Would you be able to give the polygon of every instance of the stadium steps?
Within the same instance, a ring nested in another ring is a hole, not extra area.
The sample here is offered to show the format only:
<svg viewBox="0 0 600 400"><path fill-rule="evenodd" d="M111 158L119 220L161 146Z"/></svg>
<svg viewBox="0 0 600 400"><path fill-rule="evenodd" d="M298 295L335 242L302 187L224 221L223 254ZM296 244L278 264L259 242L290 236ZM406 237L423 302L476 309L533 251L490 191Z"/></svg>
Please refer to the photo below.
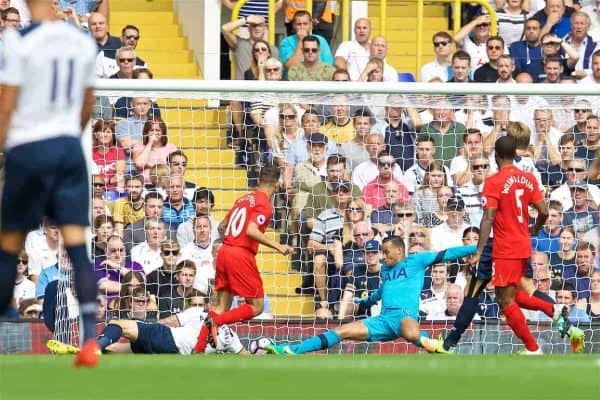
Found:
<svg viewBox="0 0 600 400"><path fill-rule="evenodd" d="M201 79L201 73L188 46L188 42L178 21L177 13L173 12L173 0L128 0L111 3L110 32L117 37L125 25L131 24L139 27L141 38L137 50L138 56L146 61L155 78L194 79Z"/></svg>
<svg viewBox="0 0 600 400"><path fill-rule="evenodd" d="M410 72L417 76L417 71L421 67L416 65L416 19L417 11L416 4L399 1L387 0L387 30L386 37L388 41L388 53L387 62L399 72ZM438 4L426 4L424 8L424 22L423 45L424 55L421 63L430 62L434 54L430 39L434 33L441 30L448 31L448 20L446 16L446 6ZM372 37L379 34L380 4L379 0L369 0L368 9L368 14L372 24Z"/></svg>

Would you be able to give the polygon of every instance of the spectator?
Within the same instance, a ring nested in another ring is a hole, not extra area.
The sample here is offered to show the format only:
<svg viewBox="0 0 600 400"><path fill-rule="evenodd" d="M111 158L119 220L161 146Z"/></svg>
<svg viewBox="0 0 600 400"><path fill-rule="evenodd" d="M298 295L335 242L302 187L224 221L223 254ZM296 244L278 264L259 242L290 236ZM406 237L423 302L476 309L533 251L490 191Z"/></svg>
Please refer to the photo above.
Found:
<svg viewBox="0 0 600 400"><path fill-rule="evenodd" d="M469 263L469 259L467 256L466 258L460 259L450 265L448 271L448 280L450 283L454 283L464 289L471 278L471 269L472 265ZM462 240L463 245L477 245L479 238L479 228L475 226L471 226L463 231Z"/></svg>
<svg viewBox="0 0 600 400"><path fill-rule="evenodd" d="M164 223L157 217L145 219L145 234L146 240L143 242L134 246L131 250L131 260L143 266L144 274L147 275L151 272L159 268L162 264L160 246L165 237L165 230Z"/></svg>
<svg viewBox="0 0 600 400"><path fill-rule="evenodd" d="M510 47L513 42L517 42L523 39L524 35L525 25L527 20L528 12L529 11L524 8L528 6L524 0L508 0L505 3L503 8L496 10L498 29L498 35L502 37Z"/></svg>
<svg viewBox="0 0 600 400"><path fill-rule="evenodd" d="M565 181L568 164L570 160L573 160L575 151L574 140L575 142L575 135L568 133L563 135L562 135L559 141L559 151L561 159L560 163L555 165L550 165L546 171L542 172L541 177L544 185L554 189L561 185Z"/></svg>
<svg viewBox="0 0 600 400"><path fill-rule="evenodd" d="M133 98L126 96L117 98L110 110L114 109L114 117L117 118L124 119L133 115L133 110L131 106ZM142 67L135 67L132 73L132 79L153 79L153 73L149 69ZM159 105L155 102L152 101L150 107L148 114L159 119L161 116L161 111Z"/></svg>
<svg viewBox="0 0 600 400"><path fill-rule="evenodd" d="M344 290L340 304L338 319L343 320L353 316L373 316L377 314L376 307L373 306L368 308L363 305L357 305L351 300L354 298L361 298L370 295L379 288L381 283L380 272L382 254L380 250L381 246L377 240L368 240L364 246L365 260L364 264L355 265L350 275L343 279L343 284Z"/></svg>
<svg viewBox="0 0 600 400"><path fill-rule="evenodd" d="M540 41L541 24L536 18L530 18L526 20L524 28L524 39L514 42L509 45L509 53L515 62L515 72L518 74L527 70L527 66L533 61L542 61L542 47Z"/></svg>
<svg viewBox="0 0 600 400"><path fill-rule="evenodd" d="M553 127L553 114L551 110L547 109L535 109L534 115L535 132L531 135L530 142L533 142L533 159L538 170L545 171L552 165L558 165L561 161L561 157L558 150L560 138L562 136L562 132ZM554 63L552 60L550 63Z"/></svg>
<svg viewBox="0 0 600 400"><path fill-rule="evenodd" d="M549 266L548 255L543 252L533 252L530 258L530 260L532 271L533 282L536 290L548 296L555 301L556 298L556 291L550 289L552 285L551 272ZM532 321L548 321L549 319L544 312L526 309L522 309L523 313L527 320ZM559 277L558 281L562 282Z"/></svg>
<svg viewBox="0 0 600 400"><path fill-rule="evenodd" d="M335 98L340 100L340 104L334 104L329 106L330 120L325 125L322 130L322 133L330 139L339 144L352 140L355 131L354 129L353 120L349 115L350 107L343 103L347 101L345 97L340 96Z"/></svg>
<svg viewBox="0 0 600 400"><path fill-rule="evenodd" d="M362 108L356 111L353 116L353 125L355 130L355 134L352 140L341 144L339 153L344 156L345 156L348 161L348 166L350 171L353 171L355 167L364 161L368 160L369 156L365 148L365 138L370 133L374 123L374 118L371 112L367 109Z"/></svg>
<svg viewBox="0 0 600 400"><path fill-rule="evenodd" d="M364 220L354 220L354 223L346 219L343 229L342 236L343 265L340 272L341 272L342 278L350 276L356 267L365 264L365 259L364 248L367 242L374 239L374 232L369 222ZM344 243L344 236L350 236L349 241ZM345 287L344 281L342 287ZM364 202L360 204L364 206ZM350 213L346 213L347 217ZM352 217L355 215L349 215ZM357 213L352 213L356 215Z"/></svg>
<svg viewBox="0 0 600 400"><path fill-rule="evenodd" d="M121 69L119 57L119 50L111 49L106 49L99 52L96 59L96 73L99 78L108 78L119 73ZM140 37L139 28L133 25L126 25L121 31L121 42L124 47L127 47L135 51L138 45ZM136 55L134 62L127 64L127 67L130 67L134 69L141 68L147 68L147 63Z"/></svg>
<svg viewBox="0 0 600 400"><path fill-rule="evenodd" d="M334 187L339 187L338 182L344 179L344 174L346 170L346 158L338 155L328 156L327 163L327 175L324 182L320 182L313 187L312 191L308 196L306 206L303 211L302 219L306 221L306 226L311 231L315 222L315 218L323 211L334 207ZM355 185L351 185L351 197L355 200L361 198L361 190Z"/></svg>
<svg viewBox="0 0 600 400"><path fill-rule="evenodd" d="M211 238L214 240L220 237L218 230L218 221L210 214L215 205L215 198L213 192L209 189L205 187L200 187L196 189L193 198L195 209L195 216L206 215L210 221L211 229ZM177 229L177 242L183 247L190 243L194 242L195 235L193 225L193 220L190 219L180 224Z"/></svg>
<svg viewBox="0 0 600 400"><path fill-rule="evenodd" d="M132 296L135 290L140 288L145 291L145 279L144 274L140 272L129 271L120 276L120 290L117 296L111 298L108 305L108 309L114 317L119 318L122 316L125 318L130 318L130 313L132 309Z"/></svg>
<svg viewBox="0 0 600 400"><path fill-rule="evenodd" d="M105 50L117 50L122 46L121 41L118 37L110 36L108 29L107 17L99 12L93 12L88 19L89 28L97 44L98 52Z"/></svg>
<svg viewBox="0 0 600 400"><path fill-rule="evenodd" d="M95 261L95 267L96 275L98 282L98 287L101 293L109 296L109 303L112 298L120 292L121 288L121 277L131 271L136 272L143 272L143 267L137 263L127 259L126 249L122 240L119 236L113 235L107 241L107 246L106 251L107 255L107 259L103 261Z"/></svg>
<svg viewBox="0 0 600 400"><path fill-rule="evenodd" d="M585 310L591 321L592 322L600 322L600 271L595 269L592 273L590 281L590 297L586 298L585 306Z"/></svg>
<svg viewBox="0 0 600 400"><path fill-rule="evenodd" d="M332 183L334 206L320 213L314 224L308 243L308 248L312 250L314 255L313 268L316 293L316 303L319 307L314 315L318 318L331 318L333 305L340 299L340 271L343 265L343 256L341 239L344 222L344 212L351 198L352 186L350 182L344 180Z"/></svg>
<svg viewBox="0 0 600 400"><path fill-rule="evenodd" d="M99 0L60 0L59 4L60 10L65 10L71 8L79 15L86 16L97 10L99 3L102 3L102 0L98 1Z"/></svg>
<svg viewBox="0 0 600 400"><path fill-rule="evenodd" d="M597 204L592 202L593 201L588 190L589 185L584 181L575 181L569 185L573 207L564 211L562 224L565 226L573 226L578 237L582 237L586 233L598 225L600 221L597 211Z"/></svg>
<svg viewBox="0 0 600 400"><path fill-rule="evenodd" d="M146 275L146 288L151 295L157 296L162 287L173 286L177 285L176 274L176 268L177 262L180 252L180 246L175 240L166 240L162 242L160 247L162 264L159 268Z"/></svg>
<svg viewBox="0 0 600 400"><path fill-rule="evenodd" d="M590 103L587 99L577 99L573 105L573 118L576 124L572 126L565 132L575 135L573 140L578 146L580 142L585 140L585 135L587 123L587 118L594 113L592 113L592 107ZM565 160L563 157L563 161Z"/></svg>
<svg viewBox="0 0 600 400"><path fill-rule="evenodd" d="M472 179L469 161L469 157L483 152L483 134L477 129L467 129L467 132L463 136L463 143L464 143L462 152L452 159L450 166L450 173L452 180L458 188L469 182ZM491 161L489 156L487 161Z"/></svg>
<svg viewBox="0 0 600 400"><path fill-rule="evenodd" d="M576 269L576 262L575 264L576 256L575 248L576 242L576 234L573 227L564 227L560 229L559 243L560 247L558 251L554 253L550 253L550 264L552 272L552 280L559 280L563 278L564 269Z"/></svg>
<svg viewBox="0 0 600 400"><path fill-rule="evenodd" d="M28 249L27 252L29 258L28 273L29 279L36 283L42 270L57 263L57 254L59 247L60 233L58 227L55 222L47 218L42 221L42 230L44 235L43 239L36 243L36 246Z"/></svg>
<svg viewBox="0 0 600 400"><path fill-rule="evenodd" d="M564 304L568 306L569 310L569 319L571 322L576 324L581 323L590 323L590 318L586 311L577 307L576 306L577 297L578 293L575 289L573 285L568 282L564 282L562 287L556 293L556 298L557 304ZM585 302L589 301L589 297L585 297Z"/></svg>
<svg viewBox="0 0 600 400"><path fill-rule="evenodd" d="M465 206L462 199L456 197L452 197L447 201L447 206L445 211L446 215L446 221L442 224L433 228L431 231L431 239L433 250L439 251L442 249L449 247L462 245L461 237L463 232L469 226L463 222L465 214L464 208Z"/></svg>
<svg viewBox="0 0 600 400"><path fill-rule="evenodd" d="M600 27L600 1L596 0L583 6L580 10L584 12L590 17L592 30L594 31L594 37L596 37L596 32L597 34Z"/></svg>
<svg viewBox="0 0 600 400"><path fill-rule="evenodd" d="M383 206L387 203L384 194L386 185L391 182L395 182L399 189L398 202L405 202L410 200L410 196L406 186L403 185L401 181L396 178L393 173L393 167L395 164L395 160L389 151L383 151L378 154L378 175L374 179L367 183L363 190L363 197L366 203L370 205L375 209Z"/></svg>
<svg viewBox="0 0 600 400"><path fill-rule="evenodd" d="M322 36L329 42L333 39L333 34L336 4L334 0L317 0L313 2L313 6L311 12L313 16L312 20L313 26L313 32ZM296 12L300 10L307 10L305 0L300 0L295 2L284 2L285 25L287 34L288 36L294 33L293 21Z"/></svg>
<svg viewBox="0 0 600 400"><path fill-rule="evenodd" d="M36 299L36 284L28 279L27 275L28 259L27 253L23 250L18 255L16 268L17 272L13 292L13 296L17 308L27 299Z"/></svg>
<svg viewBox="0 0 600 400"><path fill-rule="evenodd" d="M597 186L600 184L600 158L596 158L591 164L589 168L589 182Z"/></svg>
<svg viewBox="0 0 600 400"><path fill-rule="evenodd" d="M600 147L600 133L599 129L600 123L598 116L594 115L587 116L586 124L585 139L578 145L576 145L575 157L585 159L588 164L596 159L597 152Z"/></svg>
<svg viewBox="0 0 600 400"><path fill-rule="evenodd" d="M420 133L430 135L437 147L434 157L435 160L443 160L444 165L449 165L451 160L454 158L462 140L462 136L466 131L466 127L462 124L455 121L453 107L446 101L441 101L436 107L431 109L433 120L421 128Z"/></svg>
<svg viewBox="0 0 600 400"><path fill-rule="evenodd" d="M383 61L372 56L367 65L361 74L360 81L367 82L384 82L384 65Z"/></svg>
<svg viewBox="0 0 600 400"><path fill-rule="evenodd" d="M303 9L295 13L292 22L294 30L294 34L286 37L280 44L281 60L287 70L301 63L303 58L302 49L302 40L306 37L310 35L313 28L313 24L311 14ZM321 50L319 56L319 61L328 64L334 64L334 59L330 48L325 38L316 34L312 34L318 39Z"/></svg>
<svg viewBox="0 0 600 400"><path fill-rule="evenodd" d="M116 64L118 68L117 72L109 76L110 79L133 79L133 72L135 64L137 57L134 49L128 46L124 46L116 50Z"/></svg>
<svg viewBox="0 0 600 400"><path fill-rule="evenodd" d="M144 184L150 184L150 168L158 164L166 164L169 155L178 149L172 143L168 143L167 127L164 121L155 118L147 121L144 126L142 134L142 142L135 145L132 150L134 162L138 172L144 176Z"/></svg>
<svg viewBox="0 0 600 400"><path fill-rule="evenodd" d="M358 238L354 236L354 231L359 226L365 226L372 231L370 228L368 223L373 209L360 198L355 198L350 201L346 210L342 241L344 252L344 256L346 256L346 250L349 248L356 250L353 245ZM362 224L366 222L366 225Z"/></svg>
<svg viewBox="0 0 600 400"><path fill-rule="evenodd" d="M132 223L125 228L124 229L122 235L126 247L127 253L131 251L132 247L142 243L146 240L145 227L146 220L155 218L159 218L162 216L163 202L164 204L163 197L157 192L147 192L143 199L143 205L144 217ZM167 231L166 234L168 237L172 237L172 232Z"/></svg>
<svg viewBox="0 0 600 400"><path fill-rule="evenodd" d="M455 119L466 126L467 130L472 129L477 129L485 133L487 133L496 126L493 116L494 112L499 109L493 106L491 112L489 109L488 99L482 95L467 95L465 96L458 96L461 100L457 102L457 106L465 108L455 110Z"/></svg>
<svg viewBox="0 0 600 400"><path fill-rule="evenodd" d="M596 84L600 84L600 50L598 50L593 53L592 60L591 72L585 78L580 81L581 84L590 84L588 83Z"/></svg>
<svg viewBox="0 0 600 400"><path fill-rule="evenodd" d="M532 59L523 71L529 73L536 83L542 82L546 78L545 65L546 61L549 57L558 56L562 61L562 69L561 74L566 76L571 74L579 59L579 55L575 49L557 36L550 33L541 36L541 59ZM564 53L569 57L564 59L562 53ZM559 0L551 0L554 1L561 1Z"/></svg>
<svg viewBox="0 0 600 400"><path fill-rule="evenodd" d="M513 79L513 75L515 71L515 64L514 60L511 56L507 54L503 54L498 58L497 65L498 78L497 83L508 83L513 84L517 82Z"/></svg>
<svg viewBox="0 0 600 400"><path fill-rule="evenodd" d="M452 55L451 62L451 68L452 76L447 82L462 83L466 83L471 82L471 56L467 52L462 50L458 50Z"/></svg>
<svg viewBox="0 0 600 400"><path fill-rule="evenodd" d="M215 270L213 266L212 244L214 239L211 236L212 227L210 218L206 215L199 215L193 218L194 237L194 241L182 247L180 260L191 260L196 266L196 273L193 288L205 293L209 293L209 281L215 278Z"/></svg>
<svg viewBox="0 0 600 400"><path fill-rule="evenodd" d="M244 80L265 80L266 78L264 72L264 64L268 59L273 57L272 51L271 47L267 41L260 39L252 44L252 59L249 68L244 72L243 77Z"/></svg>
<svg viewBox="0 0 600 400"><path fill-rule="evenodd" d="M180 176L184 177L187 171L188 159L187 155L181 150L175 150L168 155L166 161L170 169L171 174ZM184 197L192 200L198 187L194 182L184 181Z"/></svg>
<svg viewBox="0 0 600 400"><path fill-rule="evenodd" d="M418 187L420 187L422 183L430 163L433 159L435 152L435 142L432 136L428 134L418 134L415 143L416 151L416 161L409 169L405 171L404 180L410 193L415 193ZM446 174L446 179L450 181L448 168L444 167L444 170Z"/></svg>
<svg viewBox="0 0 600 400"><path fill-rule="evenodd" d="M378 133L371 133L366 136L365 141L365 148L370 158L356 166L352 173L352 182L362 190L363 190L366 185L378 176L379 172L378 161L378 156L385 148L384 139ZM392 166L392 170L393 175L398 181L402 182L403 178L402 170L395 162Z"/></svg>
<svg viewBox="0 0 600 400"><path fill-rule="evenodd" d="M545 78L541 83L553 83L551 84L561 83L563 76L562 59L557 56L550 56L546 58L544 64L544 70Z"/></svg>
<svg viewBox="0 0 600 400"><path fill-rule="evenodd" d="M92 205L92 220L96 218L97 216L110 213L110 211L102 199L98 198L92 198L91 207Z"/></svg>
<svg viewBox="0 0 600 400"><path fill-rule="evenodd" d="M158 310L156 300L147 293L143 287L138 287L132 292L131 296L126 297L124 302L121 302L120 319L129 319L150 322L157 321L157 316Z"/></svg>
<svg viewBox="0 0 600 400"><path fill-rule="evenodd" d="M291 81L329 81L335 69L333 65L319 61L321 50L319 41L315 36L309 35L302 39L302 45L303 61L290 68L288 72L288 79Z"/></svg>
<svg viewBox="0 0 600 400"><path fill-rule="evenodd" d="M175 268L176 274L176 282L174 285L168 284L159 287L158 296L159 319L165 318L178 313L185 309L185 303L186 299L200 295L200 292L193 289L193 285L195 281L196 271L196 266L191 260L184 260L178 262Z"/></svg>
<svg viewBox="0 0 600 400"><path fill-rule="evenodd" d="M440 225L446 221L447 217L446 211L447 203L448 199L454 195L453 190L449 187L444 185L440 187L437 191L436 197L438 208L434 211L430 211L424 212L419 218L419 223L427 228L432 228L436 226Z"/></svg>
<svg viewBox="0 0 600 400"><path fill-rule="evenodd" d="M369 40L371 32L371 24L368 18L359 18L355 21L354 28L354 39L347 41L341 43L338 48L335 54L335 67L339 69L347 70L352 81L358 81L361 73L365 68L370 58L370 44Z"/></svg>
<svg viewBox="0 0 600 400"><path fill-rule="evenodd" d="M397 205L399 201L401 193L399 185L395 182L391 181L384 186L384 191L385 205L373 210L370 217L371 222L375 228L380 232L388 232L394 229L395 222L395 205Z"/></svg>
<svg viewBox="0 0 600 400"><path fill-rule="evenodd" d="M483 185L485 180L491 173L490 163L488 157L482 153L474 154L469 158L469 169L472 171L471 176L471 180L464 185L457 188L457 195L461 197L465 203L466 213L468 220L471 225L479 226L483 215L482 200L481 202Z"/></svg>
<svg viewBox="0 0 600 400"><path fill-rule="evenodd" d="M168 197L165 201L162 212L162 219L165 224L166 229L171 229L176 230L180 224L194 217L195 213L194 207L191 201L184 197L184 180L182 176L176 175L172 175L167 190Z"/></svg>
<svg viewBox="0 0 600 400"><path fill-rule="evenodd" d="M533 17L539 20L542 27L541 34L542 36L548 33L552 33L559 37L564 37L572 30L570 17L575 10L571 7L566 6L564 0L546 0L546 4L545 8L537 12Z"/></svg>
<svg viewBox="0 0 600 400"><path fill-rule="evenodd" d="M579 53L579 59L574 69L578 72L578 76L585 76L592 70L592 55L597 48L597 42L589 35L589 31L591 24L591 19L587 14L581 11L575 11L571 16L570 20L572 29L563 39L572 46Z"/></svg>
<svg viewBox="0 0 600 400"><path fill-rule="evenodd" d="M149 118L149 114L151 109L151 100L148 98L132 98L131 103L132 111L132 115L123 120L119 121L116 126L116 136L119 144L125 152L126 156L126 173L132 174L135 170L135 166L131 157L133 148L138 144L142 144L144 127Z"/></svg>
<svg viewBox="0 0 600 400"><path fill-rule="evenodd" d="M92 127L93 134L92 151L92 157L99 170L99 173L106 182L106 188L111 189L116 189L119 185L122 189L126 165L125 164L125 154L122 148L118 147L115 132L115 125L114 121L109 121L97 120Z"/></svg>
<svg viewBox="0 0 600 400"><path fill-rule="evenodd" d="M123 231L127 226L144 218L144 202L141 195L143 186L143 177L138 175L133 176L127 176L125 179L125 185L127 193L127 197L120 198L115 201L113 212L113 218L115 222L115 230L118 235L122 235Z"/></svg>
<svg viewBox="0 0 600 400"><path fill-rule="evenodd" d="M563 211L562 205L559 202L551 200L548 205L549 214L545 224L544 225L537 235L531 238L532 246L533 250L536 251L548 253L554 253L560 251L561 247L559 240L561 228L561 224L563 217L562 211Z"/></svg>
<svg viewBox="0 0 600 400"><path fill-rule="evenodd" d="M487 40L486 44L487 52L488 62L484 64L475 70L474 77L474 82L487 82L491 83L495 82L499 79L498 68L498 61L501 55L504 53L505 45L504 39L500 36L490 36Z"/></svg>
<svg viewBox="0 0 600 400"><path fill-rule="evenodd" d="M114 222L112 217L102 214L93 219L94 236L92 240L92 253L94 261L98 260L103 261L106 259L106 251L107 241L114 233Z"/></svg>
<svg viewBox="0 0 600 400"><path fill-rule="evenodd" d="M444 312L445 306L446 293L448 274L448 266L444 263L432 265L426 272L426 280L430 280L427 285L426 288L421 291L419 311L423 316L435 315L439 315Z"/></svg>
<svg viewBox="0 0 600 400"><path fill-rule="evenodd" d="M386 144L394 156L397 164L402 171L406 171L414 164L416 132L423 124L419 115L416 109L410 106L404 107L406 101L404 97L395 95L391 95L387 98L385 110L385 118L383 122L385 128L383 133L385 146Z"/></svg>
<svg viewBox="0 0 600 400"><path fill-rule="evenodd" d="M594 268L595 247L591 244L581 240L576 247L576 255L575 266L565 266L563 273L564 282L572 284L577 293L576 296L577 299L584 299L590 297L590 278Z"/></svg>
<svg viewBox="0 0 600 400"><path fill-rule="evenodd" d="M434 78L438 78L445 83L449 80L448 71L450 67L450 56L452 52L453 39L447 32L441 31L434 34L432 40L435 55L436 59L424 65L421 67L420 76L421 82L428 82Z"/></svg>
<svg viewBox="0 0 600 400"><path fill-rule="evenodd" d="M453 284L449 284L446 289L445 309L438 314L434 312L427 315L427 320L455 320L459 310L463 302L464 298L463 290L460 286Z"/></svg>
<svg viewBox="0 0 600 400"><path fill-rule="evenodd" d="M471 59L470 69L474 70L489 61L486 52L486 43L490 35L490 15L484 14L475 18L460 29L454 36L454 40L460 48L468 53Z"/></svg>
<svg viewBox="0 0 600 400"><path fill-rule="evenodd" d="M8 28L12 28L17 30L21 29L21 20L19 10L13 7L9 7L2 11L2 21L4 29Z"/></svg>
<svg viewBox="0 0 600 400"><path fill-rule="evenodd" d="M35 320L40 319L40 314L42 311L42 305L39 304L36 299L29 298L24 300L20 302L18 307L18 311L20 318L27 319L33 319Z"/></svg>
<svg viewBox="0 0 600 400"><path fill-rule="evenodd" d="M417 214L419 220L423 219L426 213L433 213L439 210L438 209L437 194L441 187L448 185L444 168L440 161L431 161L428 166L423 180L417 191L414 194L413 200Z"/></svg>
<svg viewBox="0 0 600 400"><path fill-rule="evenodd" d="M383 81L388 82L398 82L398 72L390 65L386 61L387 52L388 50L386 37L380 35L373 38L370 43L370 54L372 58L379 59L383 64Z"/></svg>

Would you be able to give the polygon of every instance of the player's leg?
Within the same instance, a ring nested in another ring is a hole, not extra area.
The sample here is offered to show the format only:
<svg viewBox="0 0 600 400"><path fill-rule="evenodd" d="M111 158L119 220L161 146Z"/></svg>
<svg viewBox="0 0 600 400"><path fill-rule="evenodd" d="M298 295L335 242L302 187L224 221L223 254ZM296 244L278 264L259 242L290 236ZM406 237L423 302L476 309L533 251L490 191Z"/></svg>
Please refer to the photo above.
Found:
<svg viewBox="0 0 600 400"><path fill-rule="evenodd" d="M121 337L124 337L133 342L137 341L138 335L138 327L136 321L130 320L113 320L107 324L101 334L97 338L101 351L111 351L111 349L106 349L111 345L118 342Z"/></svg>
<svg viewBox="0 0 600 400"><path fill-rule="evenodd" d="M8 232L4 231L0 233L0 315L3 315L9 307L13 296L13 292L16 276L17 257L23 246L25 239L25 233L18 231Z"/></svg>
<svg viewBox="0 0 600 400"><path fill-rule="evenodd" d="M443 352L440 348L441 342L437 340L430 339L428 335L422 333L416 320L411 317L403 317L399 324L400 328L399 335L408 341L430 353Z"/></svg>
<svg viewBox="0 0 600 400"><path fill-rule="evenodd" d="M452 328L444 340L443 345L444 350L449 351L451 348L456 347L463 334L471 323L475 315L479 311L480 294L489 282L489 279L484 280L471 276L468 280L467 285L465 288L465 294L463 302L458 312Z"/></svg>
<svg viewBox="0 0 600 400"><path fill-rule="evenodd" d="M522 340L526 349L531 352L535 352L539 350L539 346L528 327L524 316L519 306L515 301L515 297L516 287L511 285L512 286L495 287L497 301L501 311L505 315L507 324L509 325L517 337Z"/></svg>

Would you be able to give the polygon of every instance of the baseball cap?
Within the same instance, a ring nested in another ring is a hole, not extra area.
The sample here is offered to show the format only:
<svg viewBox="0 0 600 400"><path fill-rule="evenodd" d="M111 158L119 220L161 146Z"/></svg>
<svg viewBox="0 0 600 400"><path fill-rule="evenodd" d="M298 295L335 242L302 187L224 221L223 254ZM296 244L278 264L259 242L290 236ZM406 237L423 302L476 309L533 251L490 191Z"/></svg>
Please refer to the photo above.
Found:
<svg viewBox="0 0 600 400"><path fill-rule="evenodd" d="M351 192L351 184L349 181L345 180L338 180L340 181L331 182L330 185L331 189L333 192L337 192L342 189L343 189L347 192Z"/></svg>
<svg viewBox="0 0 600 400"><path fill-rule="evenodd" d="M570 189L573 188L581 188L587 190L588 188L588 183L583 180L578 180L568 185Z"/></svg>
<svg viewBox="0 0 600 400"><path fill-rule="evenodd" d="M365 243L365 248L364 246L365 251L378 251L382 248L381 247L380 243L376 240L370 240Z"/></svg>
<svg viewBox="0 0 600 400"><path fill-rule="evenodd" d="M461 198L454 196L448 199L446 208L449 210L456 211L460 211L464 210L465 206L464 202Z"/></svg>
<svg viewBox="0 0 600 400"><path fill-rule="evenodd" d="M308 139L308 143L325 144L329 143L328 142L328 138L324 135L321 133L314 133L310 135Z"/></svg>

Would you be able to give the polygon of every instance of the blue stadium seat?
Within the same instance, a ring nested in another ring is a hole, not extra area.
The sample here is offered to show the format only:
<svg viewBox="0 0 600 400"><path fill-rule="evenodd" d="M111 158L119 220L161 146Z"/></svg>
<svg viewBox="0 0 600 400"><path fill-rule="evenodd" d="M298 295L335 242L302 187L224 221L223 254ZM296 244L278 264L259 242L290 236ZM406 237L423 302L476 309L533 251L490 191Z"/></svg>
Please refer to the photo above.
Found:
<svg viewBox="0 0 600 400"><path fill-rule="evenodd" d="M398 74L398 81L401 82L416 82L415 75L414 77L413 73L407 72L401 72L399 73Z"/></svg>

